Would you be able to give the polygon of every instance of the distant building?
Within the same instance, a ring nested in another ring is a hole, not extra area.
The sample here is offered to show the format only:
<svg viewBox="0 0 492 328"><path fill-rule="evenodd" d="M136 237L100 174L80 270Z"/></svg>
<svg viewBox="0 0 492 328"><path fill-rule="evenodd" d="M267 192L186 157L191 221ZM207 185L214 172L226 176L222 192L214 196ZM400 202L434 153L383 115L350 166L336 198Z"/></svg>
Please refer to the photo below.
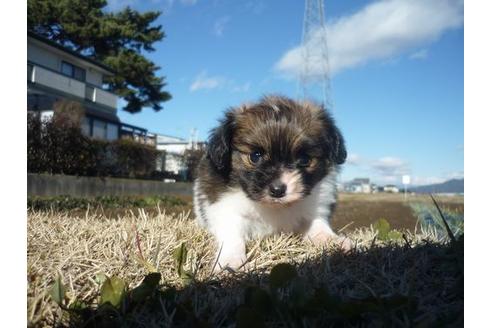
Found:
<svg viewBox="0 0 492 328"><path fill-rule="evenodd" d="M357 193L371 193L372 191L372 186L370 183L370 179L368 178L356 178L351 181L346 184L345 183L344 189L346 192Z"/></svg>
<svg viewBox="0 0 492 328"><path fill-rule="evenodd" d="M49 119L53 116L55 104L62 100L74 101L79 103L83 106L85 114L81 124L82 132L86 135L94 138L111 141L122 138L131 138L140 142L152 145L156 142L149 137L146 129L120 122L117 113L117 106L118 96L104 88L104 77L114 75L114 71L105 65L59 44L29 31L27 37L27 111L39 113L40 119Z"/></svg>
<svg viewBox="0 0 492 328"><path fill-rule="evenodd" d="M203 142L194 141L190 138L188 141L182 138L169 136L165 135L155 134L156 146L157 150L166 151L158 160L156 170L163 172L169 172L175 175L186 176L187 168L183 157L186 150L194 150L203 148L206 144Z"/></svg>
<svg viewBox="0 0 492 328"><path fill-rule="evenodd" d="M393 185L386 185L383 187L383 191L389 193L399 193L399 188L397 186Z"/></svg>

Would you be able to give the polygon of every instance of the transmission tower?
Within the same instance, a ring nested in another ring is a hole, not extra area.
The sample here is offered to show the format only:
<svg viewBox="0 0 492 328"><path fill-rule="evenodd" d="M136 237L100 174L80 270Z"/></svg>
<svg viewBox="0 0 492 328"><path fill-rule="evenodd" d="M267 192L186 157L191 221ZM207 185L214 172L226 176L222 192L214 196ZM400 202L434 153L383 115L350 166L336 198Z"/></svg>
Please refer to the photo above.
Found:
<svg viewBox="0 0 492 328"><path fill-rule="evenodd" d="M332 111L332 104L330 98L330 87L329 58L327 38L324 15L324 0L305 0L305 7L301 47L302 65L298 79L298 97L305 99L322 99L323 104L328 111Z"/></svg>

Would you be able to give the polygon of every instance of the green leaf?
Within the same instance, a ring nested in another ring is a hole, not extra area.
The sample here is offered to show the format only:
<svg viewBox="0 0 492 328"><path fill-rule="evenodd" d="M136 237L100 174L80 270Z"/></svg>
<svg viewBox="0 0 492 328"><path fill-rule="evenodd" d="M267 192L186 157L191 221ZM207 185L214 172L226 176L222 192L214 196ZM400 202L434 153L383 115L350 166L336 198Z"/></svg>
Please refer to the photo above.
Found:
<svg viewBox="0 0 492 328"><path fill-rule="evenodd" d="M238 309L236 316L236 328L246 328L255 327L260 328L265 327L264 321L261 315L255 310L248 307L243 306Z"/></svg>
<svg viewBox="0 0 492 328"><path fill-rule="evenodd" d="M179 277L181 277L183 273L183 267L186 262L187 258L187 251L185 243L183 242L180 246L173 251L173 256L175 263L175 267Z"/></svg>
<svg viewBox="0 0 492 328"><path fill-rule="evenodd" d="M61 276L58 276L53 285L50 291L50 295L53 301L57 303L58 305L62 305L65 299L66 295L66 289L61 280Z"/></svg>
<svg viewBox="0 0 492 328"><path fill-rule="evenodd" d="M270 275L270 286L274 288L280 288L285 286L292 280L297 277L297 272L294 266L290 264L286 263L281 263L272 268Z"/></svg>
<svg viewBox="0 0 492 328"><path fill-rule="evenodd" d="M388 232L387 237L388 240L401 240L403 237L402 233L396 230L391 230L393 231Z"/></svg>
<svg viewBox="0 0 492 328"><path fill-rule="evenodd" d="M115 307L119 307L123 299L125 292L126 286L125 282L121 279L115 276L113 276L105 281L101 288L101 292L100 305L108 302Z"/></svg>
<svg viewBox="0 0 492 328"><path fill-rule="evenodd" d="M70 303L69 309L71 310L78 311L83 310L87 308L88 308L88 304L82 301L76 300L71 304Z"/></svg>
<svg viewBox="0 0 492 328"><path fill-rule="evenodd" d="M99 273L97 274L96 274L95 278L95 282L100 285L104 283L108 277L104 274L103 273Z"/></svg>
<svg viewBox="0 0 492 328"><path fill-rule="evenodd" d="M161 273L149 273L144 279L140 285L131 291L131 300L136 303L140 303L144 301L144 300L152 295L154 291L158 288L161 277Z"/></svg>
<svg viewBox="0 0 492 328"><path fill-rule="evenodd" d="M148 272L153 273L157 273L157 268L148 261L139 256L136 256L137 263L138 261Z"/></svg>
<svg viewBox="0 0 492 328"><path fill-rule="evenodd" d="M390 225L388 221L386 219L382 218L381 218L374 224L374 228L378 233L377 237L381 240L387 240L388 238L388 234L390 230Z"/></svg>
<svg viewBox="0 0 492 328"><path fill-rule="evenodd" d="M191 272L187 271L183 271L180 277L182 280L184 285L186 286L190 284L190 283L194 281L195 277L194 276Z"/></svg>

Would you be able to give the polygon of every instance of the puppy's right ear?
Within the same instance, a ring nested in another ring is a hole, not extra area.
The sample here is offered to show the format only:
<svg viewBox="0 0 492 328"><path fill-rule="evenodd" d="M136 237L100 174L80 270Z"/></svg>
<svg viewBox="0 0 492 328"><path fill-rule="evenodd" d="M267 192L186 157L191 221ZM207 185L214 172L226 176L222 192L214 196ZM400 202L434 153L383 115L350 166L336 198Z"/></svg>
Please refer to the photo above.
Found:
<svg viewBox="0 0 492 328"><path fill-rule="evenodd" d="M231 169L231 146L235 122L234 114L231 112L227 112L225 118L221 120L220 125L212 130L209 137L207 149L207 157L210 161L217 172L224 176L228 176Z"/></svg>

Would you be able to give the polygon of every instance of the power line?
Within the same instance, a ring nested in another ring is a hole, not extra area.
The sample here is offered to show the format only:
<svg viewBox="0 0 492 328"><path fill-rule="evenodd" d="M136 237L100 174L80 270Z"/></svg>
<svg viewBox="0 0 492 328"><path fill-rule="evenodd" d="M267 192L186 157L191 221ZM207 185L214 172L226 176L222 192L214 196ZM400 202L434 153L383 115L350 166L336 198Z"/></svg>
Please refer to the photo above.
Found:
<svg viewBox="0 0 492 328"><path fill-rule="evenodd" d="M328 111L332 111L332 106L330 94L329 54L324 13L324 0L306 0L305 4L304 19L303 24L301 53L302 59L302 67L299 74L298 81L298 97L305 99L311 98L317 99L321 98L323 104Z"/></svg>

